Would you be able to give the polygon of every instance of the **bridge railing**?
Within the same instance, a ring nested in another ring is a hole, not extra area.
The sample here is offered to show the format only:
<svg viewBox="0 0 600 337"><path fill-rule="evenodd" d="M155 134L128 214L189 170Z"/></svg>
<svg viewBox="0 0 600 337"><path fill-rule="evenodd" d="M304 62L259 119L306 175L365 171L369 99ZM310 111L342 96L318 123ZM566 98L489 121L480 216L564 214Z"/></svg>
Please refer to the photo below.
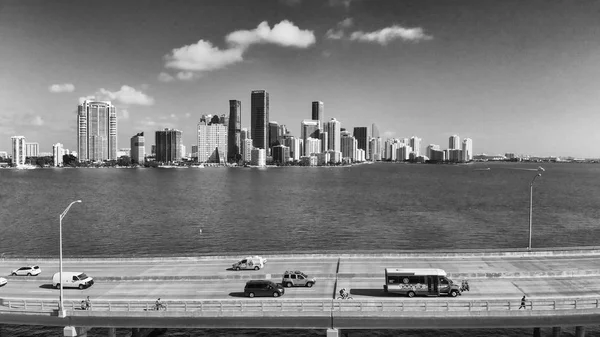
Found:
<svg viewBox="0 0 600 337"><path fill-rule="evenodd" d="M350 300L290 299L277 299L211 300L163 301L169 311L231 312L378 312L440 312L447 311L460 312L529 310L550 311L555 310L600 309L600 298L566 298L527 300L525 308L520 308L520 300L484 300L446 299L438 298L438 300L421 300L417 299L403 300L387 300L355 299ZM58 309L58 300L18 299L0 299L0 312L5 313L24 311L33 312L49 312ZM90 311L154 311L154 301L120 300L93 300ZM81 302L75 301L64 301L65 309L74 311L81 310Z"/></svg>

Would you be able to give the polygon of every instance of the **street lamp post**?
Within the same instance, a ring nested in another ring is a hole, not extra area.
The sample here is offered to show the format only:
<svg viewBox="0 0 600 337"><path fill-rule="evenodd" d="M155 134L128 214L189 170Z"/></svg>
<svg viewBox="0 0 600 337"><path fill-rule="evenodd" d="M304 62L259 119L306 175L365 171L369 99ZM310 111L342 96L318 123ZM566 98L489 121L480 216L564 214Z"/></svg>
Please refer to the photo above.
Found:
<svg viewBox="0 0 600 337"><path fill-rule="evenodd" d="M58 316L62 318L66 317L66 312L64 308L63 299L63 274L62 251L62 220L66 215L69 210L74 203L81 203L81 200L77 200L70 203L69 205L59 217L59 274L60 296L59 309Z"/></svg>
<svg viewBox="0 0 600 337"><path fill-rule="evenodd" d="M532 246L532 217L533 197L533 186L534 182L537 177L541 177L541 172L545 171L540 165L537 170L538 172L533 178L530 184L530 197L529 218L529 238L527 250L530 251Z"/></svg>

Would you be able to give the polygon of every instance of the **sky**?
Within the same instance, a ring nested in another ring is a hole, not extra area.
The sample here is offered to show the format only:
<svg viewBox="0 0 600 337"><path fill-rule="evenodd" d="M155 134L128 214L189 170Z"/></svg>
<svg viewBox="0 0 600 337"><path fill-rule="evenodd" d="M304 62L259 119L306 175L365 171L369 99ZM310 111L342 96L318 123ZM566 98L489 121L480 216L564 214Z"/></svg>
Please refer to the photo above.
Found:
<svg viewBox="0 0 600 337"><path fill-rule="evenodd" d="M455 134L473 139L473 153L502 154L506 152L542 156L600 157L600 8L600 1L508 0L438 1L366 0L278 0L128 1L0 0L0 151L11 151L11 136L24 135L27 142L39 142L41 152L51 152L54 142L76 151L76 109L81 99L111 100L118 110L118 148L128 148L131 136L145 131L147 148L154 143L154 131L169 127L181 130L188 153L195 142L197 123L203 114L229 114L229 99L242 101L242 127L250 127L250 91L265 89L270 95L270 120L285 124L294 136L300 136L300 121L311 118L311 101L324 101L324 121L336 118L345 129L376 124L383 139L420 136L423 149L432 143L448 149L448 137Z"/></svg>

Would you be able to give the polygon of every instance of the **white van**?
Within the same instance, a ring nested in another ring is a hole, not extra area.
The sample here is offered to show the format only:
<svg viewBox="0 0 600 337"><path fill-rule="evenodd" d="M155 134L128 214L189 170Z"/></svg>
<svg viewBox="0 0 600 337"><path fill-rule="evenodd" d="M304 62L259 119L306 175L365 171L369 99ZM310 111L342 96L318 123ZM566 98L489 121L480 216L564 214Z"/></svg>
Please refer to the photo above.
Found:
<svg viewBox="0 0 600 337"><path fill-rule="evenodd" d="M63 282L60 281L60 273L58 272L54 274L53 279L53 286L58 289L62 283L63 288L69 288L67 287L83 289L90 286L94 284L93 278L92 278L81 272L64 272L63 270L62 275Z"/></svg>
<svg viewBox="0 0 600 337"><path fill-rule="evenodd" d="M247 269L251 269L258 270L262 268L263 268L267 261L267 259L259 256L254 256L250 257L247 257L238 262L233 264L232 268L236 270Z"/></svg>

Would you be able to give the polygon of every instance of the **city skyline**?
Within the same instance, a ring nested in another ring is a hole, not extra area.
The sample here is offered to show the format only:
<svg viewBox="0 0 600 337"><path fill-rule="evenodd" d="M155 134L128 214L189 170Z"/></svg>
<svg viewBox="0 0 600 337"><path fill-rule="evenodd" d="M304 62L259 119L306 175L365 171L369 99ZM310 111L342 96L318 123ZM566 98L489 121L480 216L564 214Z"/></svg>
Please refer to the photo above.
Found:
<svg viewBox="0 0 600 337"><path fill-rule="evenodd" d="M424 144L445 145L452 134L477 140L473 153L501 154L512 153L546 156L600 157L595 145L600 139L594 128L600 119L595 112L600 104L598 78L598 12L600 4L589 2L575 4L556 1L503 2L481 1L455 1L452 5L427 1L270 1L254 2L258 14L248 15L248 2L233 1L225 5L209 1L178 6L157 2L140 9L134 4L108 1L97 4L98 10L115 10L115 14L100 21L88 20L89 6L68 0L50 4L39 1L5 1L0 12L0 23L5 51L0 57L0 68L5 69L0 92L0 151L11 151L11 136L24 135L29 142L40 143L39 152L51 152L52 144L61 143L66 148L77 149L75 107L83 99L109 100L115 105L119 123L117 148L128 147L131 135L171 128L182 129L183 144L194 144L196 126L201 116L229 114L229 100L241 102L241 128L251 126L251 90L264 90L270 94L269 120L284 125L298 138L302 120L312 118L312 102L324 102L323 123L335 117L346 130L378 124L382 139L418 136ZM232 20L216 20L212 18L228 16Z"/></svg>

